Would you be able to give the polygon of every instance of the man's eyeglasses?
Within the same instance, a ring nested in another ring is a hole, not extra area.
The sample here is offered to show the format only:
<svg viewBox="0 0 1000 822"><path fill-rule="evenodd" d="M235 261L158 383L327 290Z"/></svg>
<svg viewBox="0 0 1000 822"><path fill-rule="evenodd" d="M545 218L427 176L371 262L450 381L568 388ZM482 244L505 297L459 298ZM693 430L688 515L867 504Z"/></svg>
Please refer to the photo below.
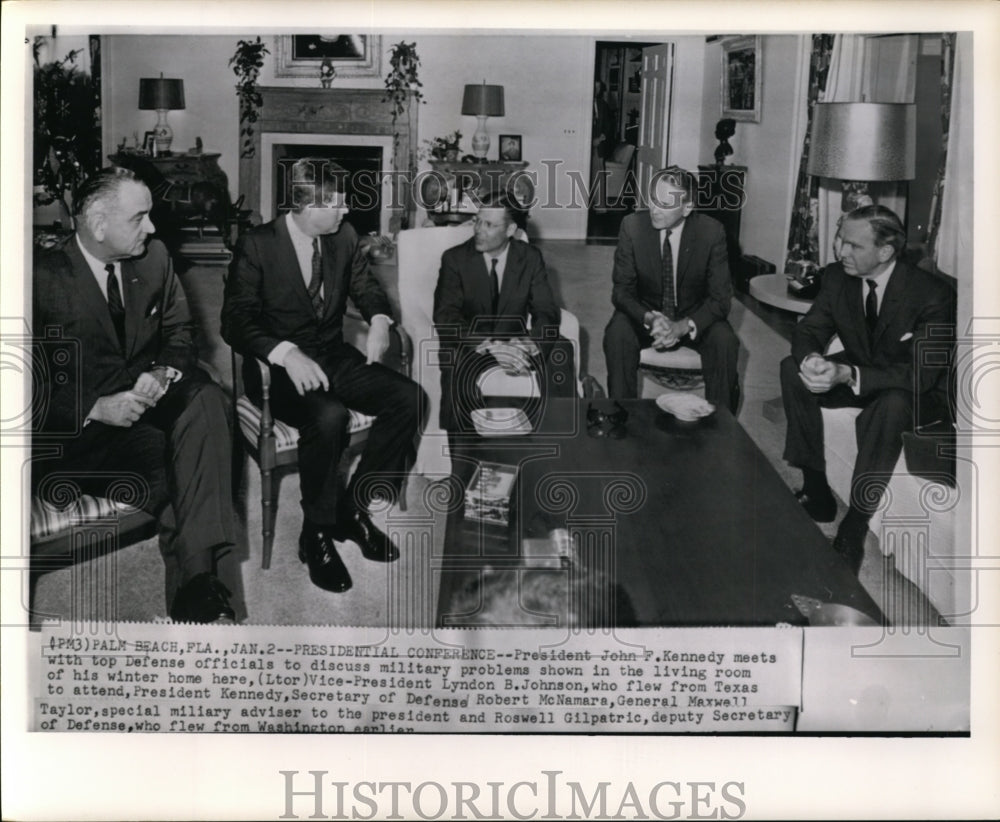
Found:
<svg viewBox="0 0 1000 822"><path fill-rule="evenodd" d="M587 423L588 435L595 437L609 437L621 440L626 434L625 424L628 418L628 412L621 404L615 401L614 410L604 411L592 404L587 409Z"/></svg>

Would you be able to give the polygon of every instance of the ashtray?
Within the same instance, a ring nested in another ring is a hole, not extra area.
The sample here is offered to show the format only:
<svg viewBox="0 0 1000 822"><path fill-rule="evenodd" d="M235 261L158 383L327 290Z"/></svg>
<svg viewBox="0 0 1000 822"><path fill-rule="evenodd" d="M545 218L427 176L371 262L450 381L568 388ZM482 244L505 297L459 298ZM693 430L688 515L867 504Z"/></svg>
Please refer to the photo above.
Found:
<svg viewBox="0 0 1000 822"><path fill-rule="evenodd" d="M715 406L701 397L696 395L668 392L658 396L655 400L658 407L662 410L673 415L679 420L688 422L697 420L711 415L715 410Z"/></svg>

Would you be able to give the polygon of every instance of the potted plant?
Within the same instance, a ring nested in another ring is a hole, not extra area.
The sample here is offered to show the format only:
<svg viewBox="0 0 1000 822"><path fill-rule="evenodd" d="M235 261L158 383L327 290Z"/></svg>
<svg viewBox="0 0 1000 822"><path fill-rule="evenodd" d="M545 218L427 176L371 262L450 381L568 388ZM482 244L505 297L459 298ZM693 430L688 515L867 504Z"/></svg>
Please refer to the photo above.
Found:
<svg viewBox="0 0 1000 822"><path fill-rule="evenodd" d="M76 61L82 50L71 51L62 59L43 64L39 63L39 54L46 37L36 37L33 48L34 62L33 202L36 207L58 202L68 224L72 225L71 202L79 186L101 167L101 140L100 125L95 116L98 106L97 94L90 75L79 68Z"/></svg>
<svg viewBox="0 0 1000 822"><path fill-rule="evenodd" d="M434 137L433 139L424 141L425 146L422 159L429 157L435 160L457 161L460 150L460 141L462 136L461 132L457 130L442 137Z"/></svg>
<svg viewBox="0 0 1000 822"><path fill-rule="evenodd" d="M390 53L390 68L384 80L385 93L382 100L389 103L393 128L393 166L395 170L400 171L399 154L400 133L396 128L397 119L405 114L412 133L412 101L419 103L423 100L422 84L419 78L420 59L416 50L416 44L402 41L392 46ZM407 170L408 174L407 179L412 180L416 173L415 158L410 156ZM404 209L401 222L404 229L408 224L408 209Z"/></svg>
<svg viewBox="0 0 1000 822"><path fill-rule="evenodd" d="M258 113L263 101L262 97L257 87L257 82L264 60L264 56L271 53L258 35L254 41L239 40L234 55L230 58L229 63L238 79L236 90L240 105L241 143L241 157L249 158L255 155L253 139L254 130L253 125L258 119Z"/></svg>

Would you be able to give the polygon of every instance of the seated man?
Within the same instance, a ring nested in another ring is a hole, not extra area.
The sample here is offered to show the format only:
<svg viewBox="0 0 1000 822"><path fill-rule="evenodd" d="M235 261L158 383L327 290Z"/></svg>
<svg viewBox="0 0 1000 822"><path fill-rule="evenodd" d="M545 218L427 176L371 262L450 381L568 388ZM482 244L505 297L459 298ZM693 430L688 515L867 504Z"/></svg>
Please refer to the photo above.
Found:
<svg viewBox="0 0 1000 822"><path fill-rule="evenodd" d="M706 400L736 412L739 394L737 368L738 341L727 320L732 292L724 230L716 220L693 212L696 189L695 177L683 169L672 166L653 175L649 211L630 214L622 222L614 259L612 302L616 310L605 330L604 349L607 364L609 396L616 399L637 398L640 350L651 345L662 351L683 343L696 349L702 357Z"/></svg>
<svg viewBox="0 0 1000 822"><path fill-rule="evenodd" d="M819 522L832 522L837 506L826 480L821 407L862 407L856 422L858 454L853 473L848 513L839 526L833 545L857 575L861 565L867 528L901 452L903 432L913 427L915 394L932 394L924 399L947 404L945 365L926 362L917 349L931 324L954 327L953 295L946 283L898 259L907 237L901 222L892 211L880 206L865 206L847 214L838 232L839 262L826 267L814 305L793 330L792 355L781 362L782 395L788 423L784 459L803 470L803 487L796 495L808 513ZM834 335L839 337L845 350L829 357L823 354Z"/></svg>
<svg viewBox="0 0 1000 822"><path fill-rule="evenodd" d="M271 364L271 407L276 417L299 430L299 470L304 518L299 544L299 558L308 565L311 582L325 590L344 593L353 584L334 542L349 540L359 545L365 558L386 563L398 559L398 550L373 523L368 512L374 477L381 474L397 494L419 424L420 389L414 382L378 362L389 345L390 307L384 291L370 269L354 228L341 222L348 209L335 177L323 174L324 160L299 159L292 168L292 211L246 233L238 245L226 286L222 318L222 337L245 357L244 377L248 395L258 403L262 394L256 357ZM348 441L349 408L375 417L359 464L345 493L341 493L338 465ZM365 356L343 339L343 318L349 296L371 326Z"/></svg>
<svg viewBox="0 0 1000 822"><path fill-rule="evenodd" d="M34 386L48 401L37 405L44 417L35 421L35 445L42 449L54 441L62 447L56 459L40 459L34 464L33 485L55 472L72 474L84 492L106 497L139 480L137 506L160 518L179 566L181 585L168 611L175 621L206 623L235 620L227 589L216 576L216 561L233 547L230 441L225 399L221 389L196 367L193 325L185 296L162 242L148 239L155 229L149 216L153 204L149 189L127 169L109 169L91 176L79 189L73 206L78 230L63 246L36 254L33 272L33 323L39 338L54 327L79 344L79 363L50 362L39 372L53 376L46 384ZM46 357L46 346L39 345L35 355Z"/></svg>
<svg viewBox="0 0 1000 822"><path fill-rule="evenodd" d="M528 243L514 238L523 219L523 210L505 193L488 198L475 217L475 235L464 243L448 250L442 255L440 274L435 291L433 319L442 344L442 378L441 427L450 432L472 431L470 412L484 404L475 380L499 362L509 373L524 373L530 368L542 368L544 358L535 340L552 339L558 334L561 313L554 300L541 253ZM531 317L530 335L527 330L527 317ZM571 388L572 379L562 380Z"/></svg>

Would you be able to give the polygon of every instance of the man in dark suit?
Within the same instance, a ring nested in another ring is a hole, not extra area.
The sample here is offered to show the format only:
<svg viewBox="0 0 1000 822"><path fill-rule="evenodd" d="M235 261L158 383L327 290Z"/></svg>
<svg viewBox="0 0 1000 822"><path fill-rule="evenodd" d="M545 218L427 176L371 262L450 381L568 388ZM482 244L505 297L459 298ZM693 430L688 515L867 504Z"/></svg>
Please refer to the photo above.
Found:
<svg viewBox="0 0 1000 822"><path fill-rule="evenodd" d="M913 427L914 398L936 405L947 414L947 365L934 358L920 356L920 345L931 326L938 326L935 338L939 346L942 331L954 332L953 293L944 282L898 259L907 238L901 222L893 212L881 206L865 206L847 214L838 232L839 261L824 269L821 288L811 309L797 325L793 334L792 354L781 363L782 394L788 423L784 459L803 470L804 485L797 495L804 508L817 522L833 521L837 506L826 480L821 407L862 407L856 423L858 454L853 473L849 510L839 527L833 545L856 574L860 568L868 525L901 452L903 432ZM835 334L840 338L844 350L828 357L823 353Z"/></svg>
<svg viewBox="0 0 1000 822"><path fill-rule="evenodd" d="M353 540L368 560L388 562L398 559L398 549L371 520L368 508L376 485L397 495L419 423L420 391L414 382L378 362L388 348L392 312L386 295L371 270L354 228L341 222L348 209L336 179L326 176L324 160L302 159L292 167L292 211L245 234L238 245L227 283L222 318L222 337L244 356L244 377L248 395L259 403L261 388L256 358L271 363L271 406L277 418L299 429L299 469L304 519L298 556L308 565L311 581L324 590L343 593L353 585L334 543ZM348 441L349 408L375 416L361 459L345 493L341 491L337 466ZM343 322L348 296L371 326L365 356L343 339Z"/></svg>
<svg viewBox="0 0 1000 822"><path fill-rule="evenodd" d="M514 238L524 219L523 209L506 194L488 197L476 215L474 237L444 253L435 293L433 320L447 356L442 358L441 427L449 432L471 431L470 411L483 405L475 378L499 362L512 374L534 370L541 374L540 385L551 385L544 372L554 350L551 344L543 354L536 341L554 341L558 335L560 312L552 293L541 253L528 243ZM527 329L529 314L532 328ZM559 380L570 385L571 379Z"/></svg>
<svg viewBox="0 0 1000 822"><path fill-rule="evenodd" d="M179 566L181 584L169 611L176 621L204 623L235 620L226 589L216 576L214 562L233 545L229 435L224 394L196 366L193 326L185 296L162 242L146 242L155 229L149 218L152 200L149 190L129 171L114 168L94 175L79 189L74 206L78 231L62 247L36 255L33 274L34 329L39 338L53 329L79 344L79 362L67 369L58 359L45 363L55 377L37 388L47 399L35 428L36 447L58 442L62 451L56 459L35 462L35 485L52 472L78 474L82 491L112 497L139 478L136 506L164 519ZM40 343L35 349L44 359L49 351Z"/></svg>
<svg viewBox="0 0 1000 822"><path fill-rule="evenodd" d="M622 222L614 260L612 302L616 310L605 330L604 349L607 364L609 393L612 398L637 398L640 350L651 345L663 351L683 343L697 350L702 358L706 400L736 412L739 396L737 369L738 341L727 319L732 291L724 229L716 220L693 212L697 181L688 171L672 166L652 176L649 211L628 215Z"/></svg>

